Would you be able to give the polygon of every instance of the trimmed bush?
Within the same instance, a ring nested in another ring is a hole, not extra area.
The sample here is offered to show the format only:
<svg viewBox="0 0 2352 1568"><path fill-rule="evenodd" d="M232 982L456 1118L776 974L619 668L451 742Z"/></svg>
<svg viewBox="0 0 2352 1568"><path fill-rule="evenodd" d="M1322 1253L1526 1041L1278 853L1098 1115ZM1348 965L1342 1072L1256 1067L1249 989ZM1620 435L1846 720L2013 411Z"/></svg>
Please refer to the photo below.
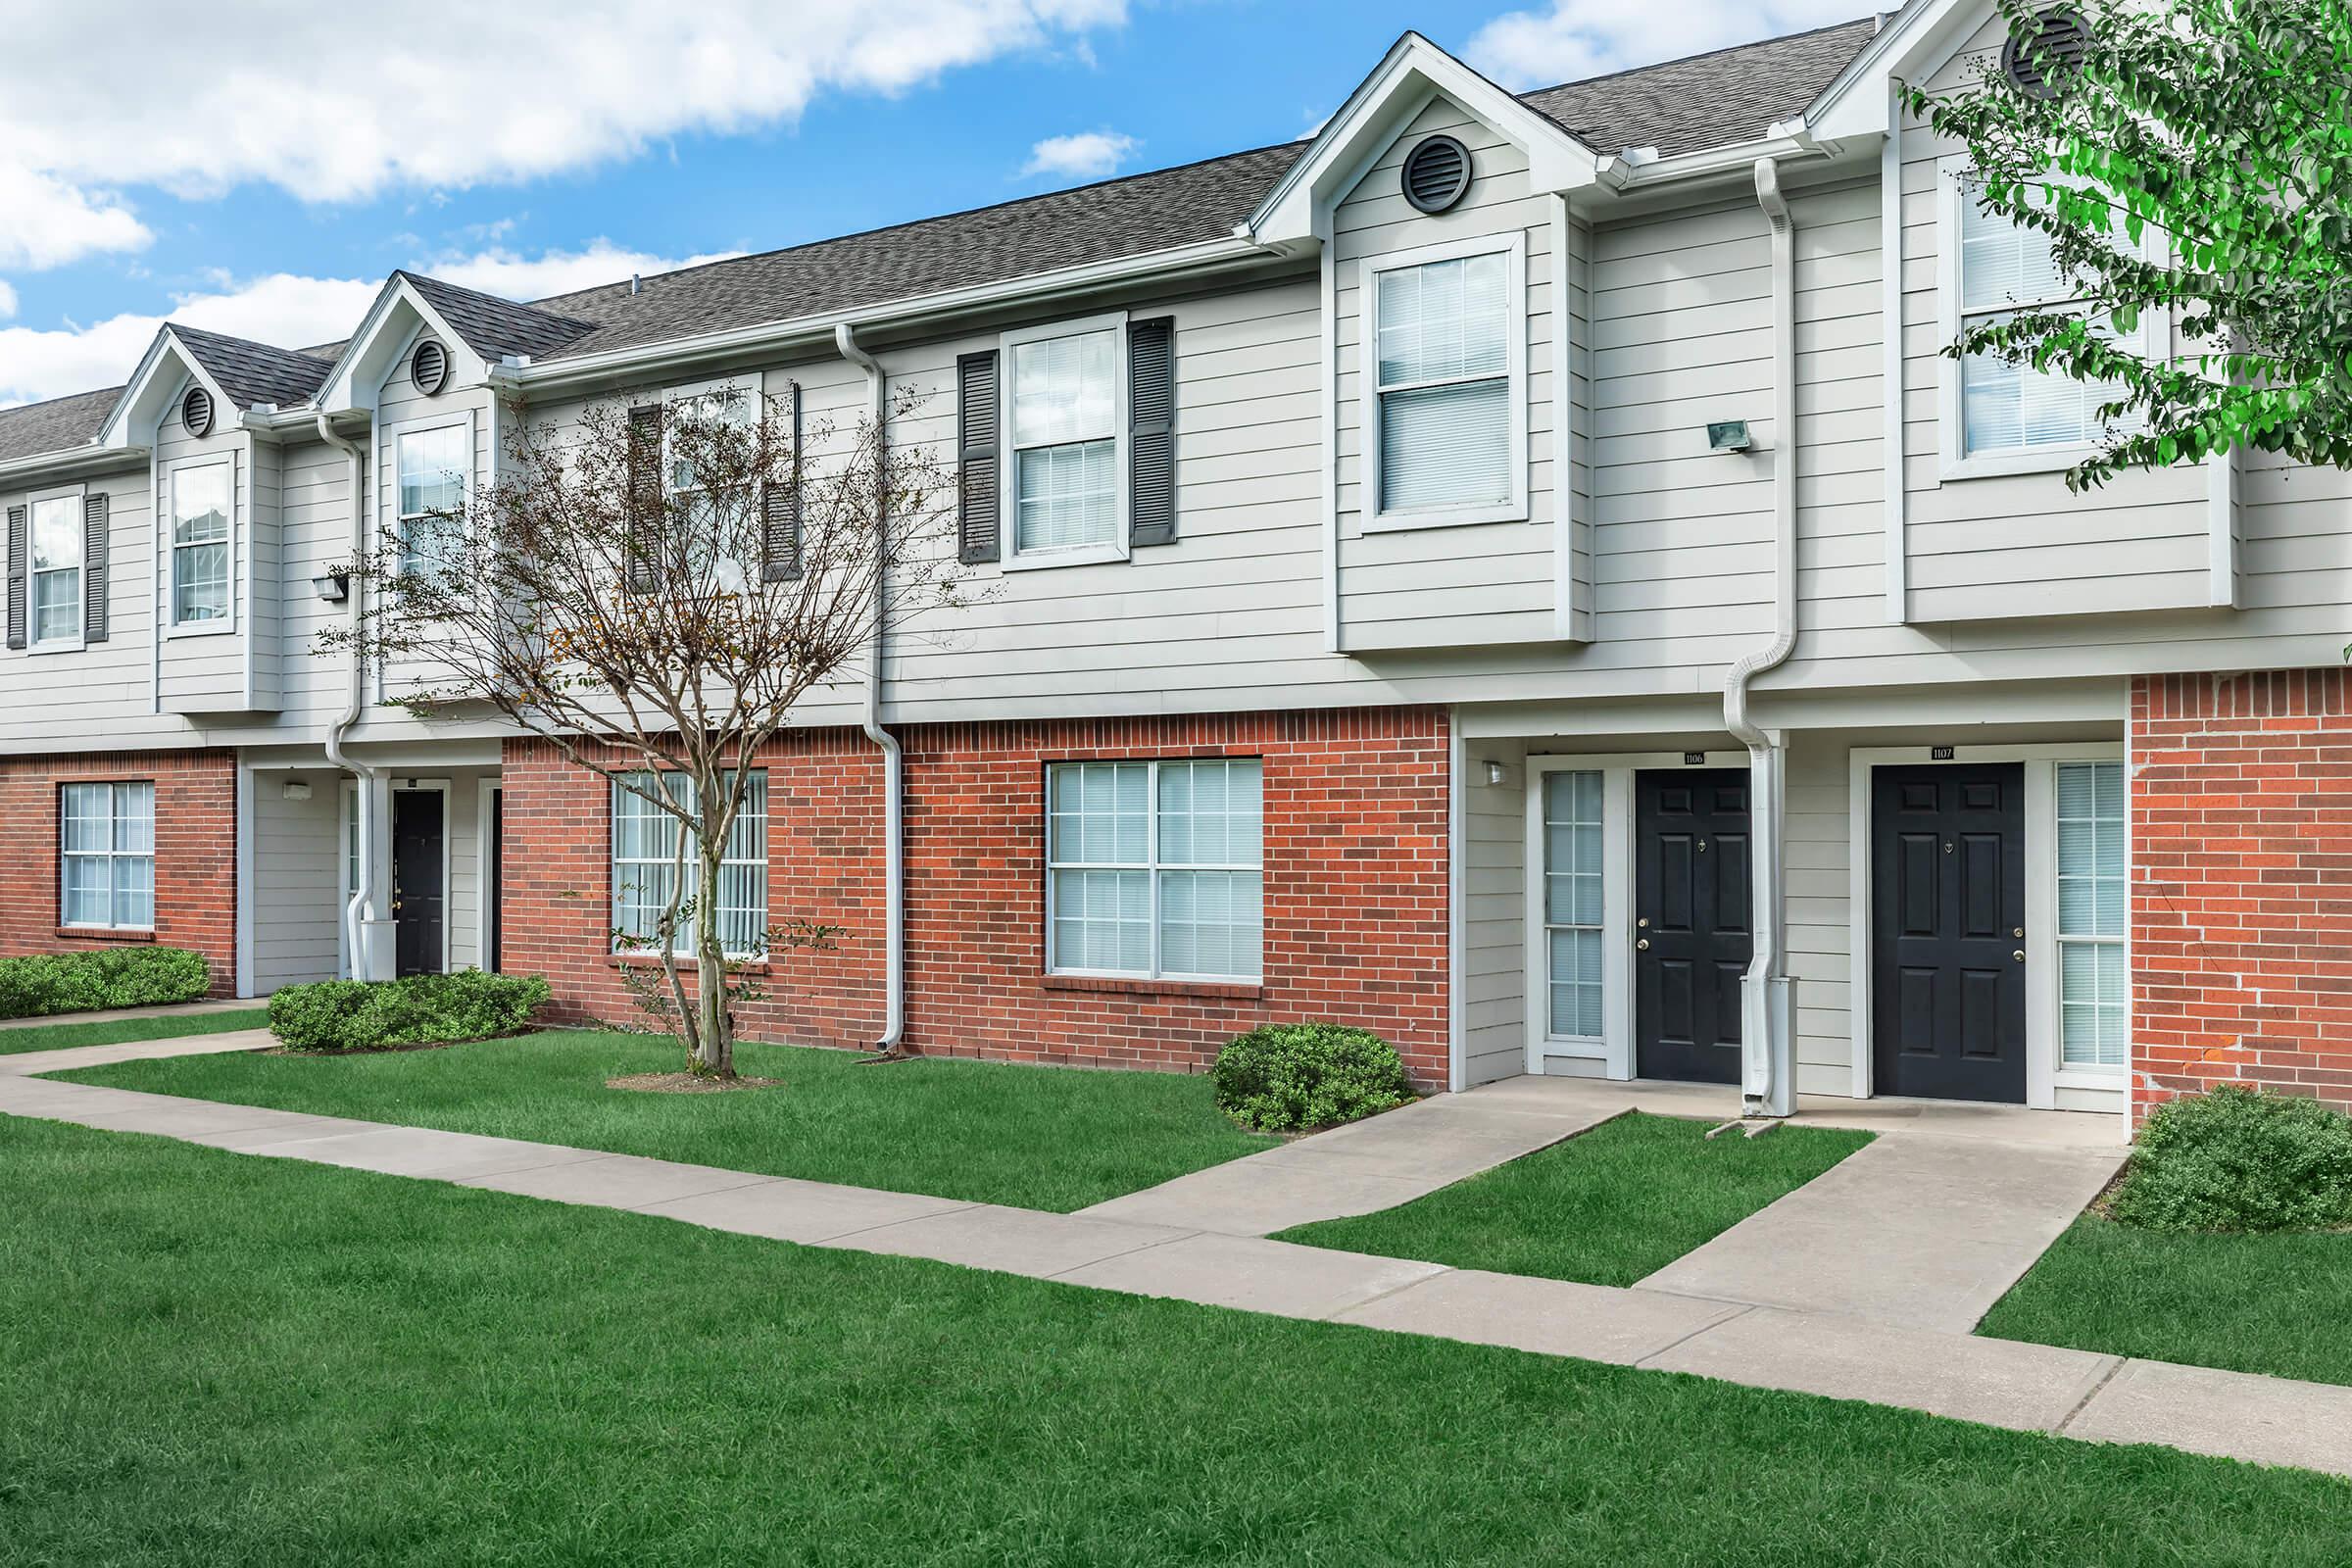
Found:
<svg viewBox="0 0 2352 1568"><path fill-rule="evenodd" d="M1410 1102L1416 1097L1396 1049L1370 1031L1325 1023L1264 1026L1236 1038L1222 1050L1210 1071L1217 1104L1245 1127L1265 1132L1307 1130L1339 1124Z"/></svg>
<svg viewBox="0 0 2352 1568"><path fill-rule="evenodd" d="M303 1052L372 1051L404 1046L478 1040L519 1032L550 998L550 985L539 976L507 976L466 969L458 973L417 975L387 982L330 981L282 988L270 999L269 1019L272 1032L287 1050Z"/></svg>
<svg viewBox="0 0 2352 1568"><path fill-rule="evenodd" d="M2306 1098L2228 1085L2203 1095L2177 1100L2158 1107L2143 1127L2110 1209L2126 1223L2166 1231L2264 1231L2352 1226L2352 1118Z"/></svg>
<svg viewBox="0 0 2352 1568"><path fill-rule="evenodd" d="M0 959L0 1017L28 1017L79 1011L166 1004L200 1000L211 988L207 960L197 953L177 948L127 946L81 952L41 955Z"/></svg>

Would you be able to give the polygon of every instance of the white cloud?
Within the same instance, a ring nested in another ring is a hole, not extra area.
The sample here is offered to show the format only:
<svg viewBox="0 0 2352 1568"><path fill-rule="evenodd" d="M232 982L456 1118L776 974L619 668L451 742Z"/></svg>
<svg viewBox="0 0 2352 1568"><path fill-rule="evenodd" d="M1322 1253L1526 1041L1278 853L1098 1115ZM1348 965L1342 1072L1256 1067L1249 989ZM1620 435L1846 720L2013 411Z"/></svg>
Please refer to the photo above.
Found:
<svg viewBox="0 0 2352 1568"><path fill-rule="evenodd" d="M0 325L0 406L39 401L117 384L128 376L165 320L291 349L340 341L354 329L382 286L382 278L319 278L281 273L243 281L226 280L213 291L176 295L168 315L122 314L85 326L73 323L54 329ZM416 268L447 280L506 297L525 300L624 278L633 272L654 274L720 257L669 259L622 249L601 238L582 250L527 258L503 250L440 257ZM0 320L10 316L14 293L0 283Z"/></svg>
<svg viewBox="0 0 2352 1568"><path fill-rule="evenodd" d="M1853 0L1765 0L1759 4L1737 4L1730 0L1657 0L1635 6L1605 4L1598 0L1553 0L1548 10L1512 11L1490 22L1472 37L1463 54L1471 65L1506 87L1522 90L1570 81L1854 19L1863 13Z"/></svg>
<svg viewBox="0 0 2352 1568"><path fill-rule="evenodd" d="M0 280L0 320L5 320L12 318L18 313L19 305L15 291L5 280Z"/></svg>
<svg viewBox="0 0 2352 1568"><path fill-rule="evenodd" d="M471 256L446 257L419 265L416 270L455 284L509 299L530 301L623 280L633 275L649 275L732 258L741 252L709 253L680 259L667 259L619 247L602 236L576 252L548 252L536 257L525 257L499 247Z"/></svg>
<svg viewBox="0 0 2352 1568"><path fill-rule="evenodd" d="M1025 175L1045 174L1071 177L1098 177L1111 174L1140 145L1134 137L1104 129L1047 138L1034 144L1028 161L1021 172Z"/></svg>
<svg viewBox="0 0 2352 1568"><path fill-rule="evenodd" d="M272 183L307 201L361 200L395 187L463 187L582 170L683 133L725 133L791 121L821 91L896 91L1012 51L1082 41L1086 30L1123 23L1126 0L708 0L683 9L625 0L524 0L489 7L476 0L411 0L392 26L341 8L232 0L225 6L156 6L149 0L83 0L74 6L12 7L0 70L0 266L38 267L147 244L149 232L109 191L145 185L200 197L249 182Z"/></svg>

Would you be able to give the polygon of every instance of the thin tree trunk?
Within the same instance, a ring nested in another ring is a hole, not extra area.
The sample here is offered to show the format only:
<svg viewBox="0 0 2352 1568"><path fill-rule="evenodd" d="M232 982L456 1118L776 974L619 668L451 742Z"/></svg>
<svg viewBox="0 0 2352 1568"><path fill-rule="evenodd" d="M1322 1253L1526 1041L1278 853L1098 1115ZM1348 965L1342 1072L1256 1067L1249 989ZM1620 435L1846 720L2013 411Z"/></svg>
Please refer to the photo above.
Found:
<svg viewBox="0 0 2352 1568"><path fill-rule="evenodd" d="M700 1039L696 1055L698 1071L725 1079L734 1076L731 1033L727 1016L725 987L725 958L718 921L718 886L723 846L718 837L706 831L699 858L701 880L695 911Z"/></svg>

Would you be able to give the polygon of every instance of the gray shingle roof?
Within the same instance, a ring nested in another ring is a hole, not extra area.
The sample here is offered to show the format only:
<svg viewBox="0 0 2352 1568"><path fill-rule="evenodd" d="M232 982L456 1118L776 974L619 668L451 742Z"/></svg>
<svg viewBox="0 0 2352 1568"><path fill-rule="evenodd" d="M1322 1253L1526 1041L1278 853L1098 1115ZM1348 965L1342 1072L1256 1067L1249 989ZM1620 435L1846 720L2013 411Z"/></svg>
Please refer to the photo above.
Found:
<svg viewBox="0 0 2352 1568"><path fill-rule="evenodd" d="M403 274L470 347L491 361L510 354L555 360L846 310L1177 247L1229 234L1309 145L1294 142L645 278L634 294L627 280L522 305L408 271ZM1521 100L1601 153L1647 146L1669 155L1747 141L1800 113L1877 32L1876 19L1866 19L1532 92ZM298 404L312 397L345 345L296 352L178 329L240 406L253 401ZM0 412L0 460L79 445L97 433L118 389Z"/></svg>
<svg viewBox="0 0 2352 1568"><path fill-rule="evenodd" d="M97 433L123 388L115 387L0 411L0 462L66 450L88 443Z"/></svg>
<svg viewBox="0 0 2352 1568"><path fill-rule="evenodd" d="M534 306L515 303L404 270L396 274L407 279L471 350L492 363L509 354L542 357L595 329L594 321L568 318Z"/></svg>
<svg viewBox="0 0 2352 1568"><path fill-rule="evenodd" d="M1522 100L1603 154L1633 147L1655 147L1662 155L1695 151L1755 139L1774 123L1797 117L1878 31L1876 18L1865 19L1528 93Z"/></svg>
<svg viewBox="0 0 2352 1568"><path fill-rule="evenodd" d="M289 409L312 400L333 367L329 360L251 341L173 324L170 327L239 412L264 403Z"/></svg>

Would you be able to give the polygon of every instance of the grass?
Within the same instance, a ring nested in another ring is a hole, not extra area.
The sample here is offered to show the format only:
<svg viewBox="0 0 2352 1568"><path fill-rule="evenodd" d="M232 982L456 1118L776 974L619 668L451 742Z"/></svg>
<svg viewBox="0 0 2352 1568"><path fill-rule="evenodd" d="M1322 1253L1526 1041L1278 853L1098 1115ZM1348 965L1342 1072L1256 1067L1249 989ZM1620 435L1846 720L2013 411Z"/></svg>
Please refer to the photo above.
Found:
<svg viewBox="0 0 2352 1568"><path fill-rule="evenodd" d="M1601 1285L1630 1286L1825 1171L1869 1141L1869 1133L1784 1127L1765 1137L1704 1139L1707 1122L1633 1113L1395 1208L1352 1218L1314 1223L1281 1233L1280 1239L1322 1247Z"/></svg>
<svg viewBox="0 0 2352 1568"><path fill-rule="evenodd" d="M0 1117L0 1557L13 1564L1322 1564L1592 1562L1802 1564L2340 1564L2352 1486L2304 1473L1996 1431L1903 1412L1342 1326L1232 1313L912 1260L792 1247L651 1218Z"/></svg>
<svg viewBox="0 0 2352 1568"><path fill-rule="evenodd" d="M2338 1330L2352 1301L2352 1232L2231 1234L2159 1232L2121 1224L2094 1212L2081 1217L1989 1313L1979 1331L1987 1336L2329 1383L2352 1384L2352 1340Z"/></svg>
<svg viewBox="0 0 2352 1568"><path fill-rule="evenodd" d="M55 1023L0 1028L0 1054L4 1054L181 1037L262 1027L267 1024L267 1007L257 1007L194 1014L159 1013L153 1016L79 1022L68 1020Z"/></svg>
<svg viewBox="0 0 2352 1568"><path fill-rule="evenodd" d="M78 1081L209 1100L553 1143L779 1175L1053 1210L1071 1210L1272 1146L1272 1140L1241 1131L1215 1108L1206 1077L929 1059L868 1066L847 1052L744 1044L736 1052L741 1073L785 1080L782 1087L721 1094L638 1093L607 1089L610 1077L677 1068L680 1053L673 1043L616 1032L557 1032L424 1051L327 1057L255 1054L145 1060L58 1075Z"/></svg>

